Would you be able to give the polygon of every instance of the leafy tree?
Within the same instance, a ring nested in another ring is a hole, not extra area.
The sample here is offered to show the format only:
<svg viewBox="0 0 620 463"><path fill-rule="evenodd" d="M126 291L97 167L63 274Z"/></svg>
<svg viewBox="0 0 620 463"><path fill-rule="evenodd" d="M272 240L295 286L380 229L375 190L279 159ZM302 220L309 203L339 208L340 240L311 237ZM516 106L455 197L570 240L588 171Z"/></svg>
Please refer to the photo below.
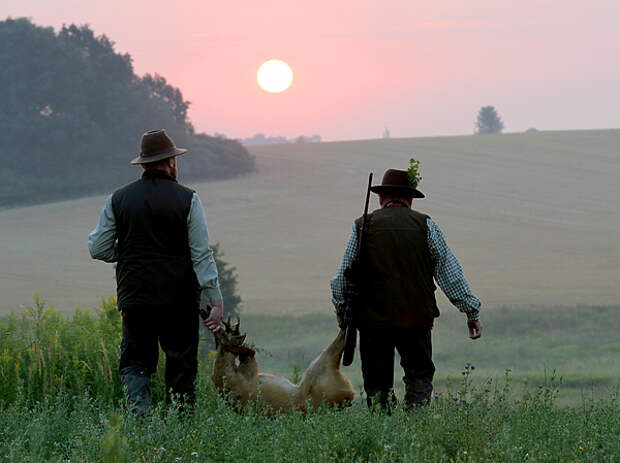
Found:
<svg viewBox="0 0 620 463"><path fill-rule="evenodd" d="M218 270L219 281L224 303L225 311L225 316L230 316L234 317L239 315L239 306L242 300L238 293L237 285L238 285L236 269L222 259L223 254L218 243L212 246L215 260Z"/></svg>
<svg viewBox="0 0 620 463"><path fill-rule="evenodd" d="M233 140L222 141L204 134L195 134L187 114L190 102L185 100L180 90L170 85L165 78L157 74L138 77L134 72L130 55L117 53L111 40L103 34L98 36L87 26L66 25L56 34L52 28L38 27L26 18L0 20L0 86L3 92L0 102L0 126L4 132L0 157L3 167L0 173L0 207L79 196L109 191L136 178L138 171L128 161L137 155L140 135L150 129L165 128L179 146L188 147L191 151L181 162L182 180L229 177L254 170L254 159L241 144Z"/></svg>
<svg viewBox="0 0 620 463"><path fill-rule="evenodd" d="M481 134L492 134L501 133L504 127L504 124L493 106L485 106L480 109L475 124L476 133Z"/></svg>

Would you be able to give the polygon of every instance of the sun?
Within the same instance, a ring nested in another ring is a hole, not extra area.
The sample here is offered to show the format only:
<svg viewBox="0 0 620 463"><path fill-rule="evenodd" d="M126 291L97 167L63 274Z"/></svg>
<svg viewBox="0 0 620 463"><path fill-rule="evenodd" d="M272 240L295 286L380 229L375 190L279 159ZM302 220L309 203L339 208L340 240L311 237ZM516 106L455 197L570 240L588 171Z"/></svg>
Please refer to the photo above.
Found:
<svg viewBox="0 0 620 463"><path fill-rule="evenodd" d="M274 59L264 62L259 68L257 74L257 80L261 88L271 93L279 93L289 88L293 79L293 72L289 65L283 61Z"/></svg>

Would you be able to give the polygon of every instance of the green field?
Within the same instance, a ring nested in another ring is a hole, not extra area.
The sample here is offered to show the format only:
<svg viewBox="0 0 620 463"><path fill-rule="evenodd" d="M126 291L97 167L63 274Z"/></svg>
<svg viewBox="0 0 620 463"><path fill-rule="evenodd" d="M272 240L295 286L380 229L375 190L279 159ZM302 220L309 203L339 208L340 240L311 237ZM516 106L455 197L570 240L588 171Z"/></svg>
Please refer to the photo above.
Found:
<svg viewBox="0 0 620 463"><path fill-rule="evenodd" d="M618 327L617 307L590 308L587 320L579 310L557 308L544 310L534 321L522 309L489 309L486 325L490 333L487 345L465 341L462 320L448 317L436 328L437 389L431 405L409 412L397 407L391 417L379 411L370 413L359 398L346 411L322 410L315 414L294 413L270 418L251 410L239 415L214 390L209 378L212 358L204 349L199 368L196 408L192 416L182 416L173 408L164 408L161 369L155 379L154 392L158 404L154 414L139 422L124 410L117 370L120 319L112 298L94 311L77 310L71 318L60 316L38 301L23 315L6 316L0 323L0 462L35 461L39 462L96 461L112 462L247 461L356 461L360 462L417 461L534 461L557 462L574 461L615 462L620 454L620 424L617 333ZM293 317L243 315L243 327L252 334L250 341L263 346L258 355L262 369L295 376L294 361L304 366L336 332L333 318L322 315L304 315ZM478 367L462 376L464 358ZM360 385L356 365L345 370Z"/></svg>
<svg viewBox="0 0 620 463"><path fill-rule="evenodd" d="M515 391L534 390L554 377L559 383L561 392L556 403L576 406L585 398L600 398L608 395L620 386L620 345L617 334L620 329L619 306L606 307L550 308L496 308L487 310L482 340L472 341L467 338L465 319L459 312L441 314L433 331L434 359L436 365L435 392L448 393L460 384L465 364L470 363L476 368L469 378L479 385L489 380L497 381L509 374ZM97 309L76 311L72 317L59 316L42 301L34 303L25 314L6 317L0 324L0 366L2 401L9 402L21 393L36 401L47 393L62 392L68 387L73 395L86 391L96 397L111 399L118 398L120 389L116 370L120 337L120 317L112 297ZM241 330L248 335L247 342L257 347L260 370L293 378L332 341L338 330L333 316L322 314L292 315L288 316L241 314ZM362 384L359 361L356 357L356 363L342 370L352 379L356 391L362 391ZM202 355L206 360L212 336L208 331L203 330L204 344ZM395 387L402 396L402 382L398 380ZM397 379L402 375L396 359Z"/></svg>
<svg viewBox="0 0 620 463"><path fill-rule="evenodd" d="M500 379L509 370L516 389L535 388L554 375L563 382L558 402L576 404L584 397L599 397L620 386L620 345L617 334L620 329L620 307L546 308L493 308L486 311L484 322L484 343L467 339L464 317L457 312L443 315L438 319L433 333L434 359L436 366L436 390L446 392L460 382L464 365L469 362L477 367L473 379L480 382L490 379ZM321 315L307 315L295 317L251 316L243 316L242 329L248 332L248 340L264 350L258 357L262 370L290 375L295 363L303 369L335 335L337 330L333 317ZM358 390L361 386L361 374L358 362L344 370ZM396 359L397 377L403 376ZM402 388L400 380L397 387Z"/></svg>

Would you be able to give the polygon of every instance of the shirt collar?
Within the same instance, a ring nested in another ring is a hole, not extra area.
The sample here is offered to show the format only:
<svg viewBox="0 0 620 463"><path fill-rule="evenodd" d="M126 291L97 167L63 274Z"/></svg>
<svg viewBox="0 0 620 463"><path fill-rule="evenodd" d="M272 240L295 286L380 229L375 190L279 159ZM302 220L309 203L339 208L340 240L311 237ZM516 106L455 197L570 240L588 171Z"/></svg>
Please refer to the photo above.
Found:
<svg viewBox="0 0 620 463"><path fill-rule="evenodd" d="M383 209L387 208L396 207L403 207L407 208L409 207L407 204L400 200L390 200L382 207Z"/></svg>

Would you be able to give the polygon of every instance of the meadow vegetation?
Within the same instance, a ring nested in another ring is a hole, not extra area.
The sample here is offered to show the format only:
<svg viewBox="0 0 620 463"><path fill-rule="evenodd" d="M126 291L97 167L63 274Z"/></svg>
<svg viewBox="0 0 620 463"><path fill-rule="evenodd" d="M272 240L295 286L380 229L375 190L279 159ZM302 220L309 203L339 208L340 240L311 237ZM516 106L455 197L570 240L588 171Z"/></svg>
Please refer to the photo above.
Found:
<svg viewBox="0 0 620 463"><path fill-rule="evenodd" d="M316 414L291 413L270 419L251 409L239 415L216 393L209 378L212 358L208 353L201 358L198 383L198 401L194 413L188 417L163 404L163 378L160 370L154 379L154 394L159 406L153 415L138 423L125 409L117 369L120 339L120 317L113 297L104 299L100 307L91 310L77 309L71 317L59 316L37 296L25 313L8 315L0 323L0 461L150 461L518 461L618 461L620 424L617 372L608 366L619 357L611 335L617 328L614 307L588 309L589 317L566 308L543 310L537 324L515 307L488 311L485 334L497 333L484 350L464 352L454 339L461 325L445 319L435 340L438 369L437 389L432 405L409 412L397 408L391 416L368 412L360 399L343 411L323 409ZM284 371L291 377L324 347L336 328L331 315L286 317L242 315L242 330L249 333L250 341L260 347L261 370ZM549 351L548 368L558 365L558 371L544 376L542 355ZM568 391L582 391L568 406L561 398ZM580 382L571 380L578 371L573 365L583 365ZM511 365L513 372L500 371L501 365ZM596 358L605 367L597 371ZM357 368L344 370L350 377ZM573 333L561 342L562 333Z"/></svg>

